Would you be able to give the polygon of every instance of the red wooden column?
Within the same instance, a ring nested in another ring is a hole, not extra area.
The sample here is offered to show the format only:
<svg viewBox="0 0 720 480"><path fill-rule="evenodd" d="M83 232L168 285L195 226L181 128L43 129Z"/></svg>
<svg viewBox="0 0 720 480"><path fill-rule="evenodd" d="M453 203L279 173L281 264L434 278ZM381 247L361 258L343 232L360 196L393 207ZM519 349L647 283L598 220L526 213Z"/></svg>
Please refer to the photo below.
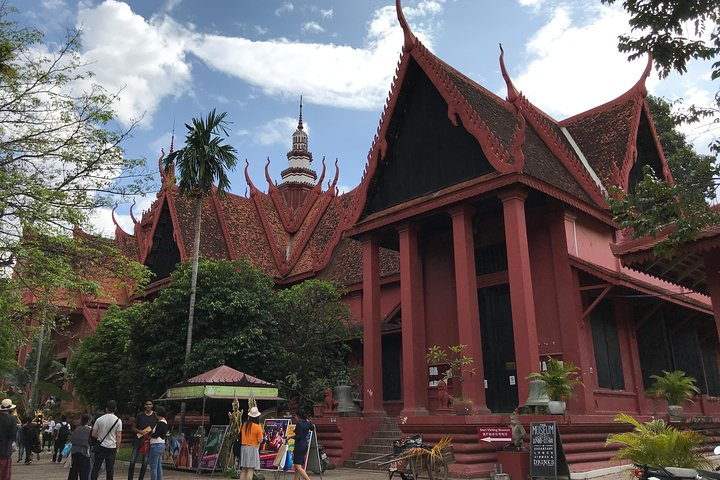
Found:
<svg viewBox="0 0 720 480"><path fill-rule="evenodd" d="M458 336L460 343L467 345L464 354L471 356L474 360L475 375L465 375L462 387L462 395L472 400L474 413L482 414L491 413L487 407L485 392L483 359L478 302L477 281L472 224L472 207L465 205L459 205L449 210L452 219L457 310Z"/></svg>
<svg viewBox="0 0 720 480"><path fill-rule="evenodd" d="M382 370L382 353L380 303L380 278L379 247L377 239L371 236L362 240L363 264L363 289L362 310L363 332L363 371L364 381L363 404L363 413L367 416L386 416L383 405Z"/></svg>
<svg viewBox="0 0 720 480"><path fill-rule="evenodd" d="M705 254L704 264L706 272L706 279L715 319L716 327L720 334L720 253L718 249L714 249Z"/></svg>
<svg viewBox="0 0 720 480"><path fill-rule="evenodd" d="M592 372L592 350L586 342L588 323L582 319L582 304L579 288L569 262L569 251L567 230L574 227L575 217L564 212L556 212L550 223L550 234L555 284L555 293L558 309L562 340L563 360L571 361L579 367L583 385L576 388L577 398L576 402L573 406L573 412L582 413L594 413L594 402L593 391L596 381ZM520 397L521 404L526 400Z"/></svg>
<svg viewBox="0 0 720 480"><path fill-rule="evenodd" d="M527 194L520 190L513 190L499 195L503 206L510 292L516 357L519 404L523 404L528 397L529 389L526 379L531 372L539 371L539 353L531 274L524 203Z"/></svg>
<svg viewBox="0 0 720 480"><path fill-rule="evenodd" d="M428 377L425 359L426 347L425 324L425 316L423 296L423 277L417 238L417 226L413 224L403 224L398 228L400 257L400 277L402 324L403 385L403 398L404 404L401 415L406 416L428 415L427 407L427 399Z"/></svg>

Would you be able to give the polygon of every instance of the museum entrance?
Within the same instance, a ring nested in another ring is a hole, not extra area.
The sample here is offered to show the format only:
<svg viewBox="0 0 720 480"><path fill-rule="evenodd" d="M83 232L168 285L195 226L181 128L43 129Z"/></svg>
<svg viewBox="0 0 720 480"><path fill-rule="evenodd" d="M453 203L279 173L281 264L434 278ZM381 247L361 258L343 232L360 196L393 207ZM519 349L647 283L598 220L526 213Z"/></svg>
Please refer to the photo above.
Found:
<svg viewBox="0 0 720 480"><path fill-rule="evenodd" d="M479 289L478 294L483 356L484 375L486 384L486 397L487 407L494 413L512 412L518 405L517 370L516 366L509 284L502 284Z"/></svg>

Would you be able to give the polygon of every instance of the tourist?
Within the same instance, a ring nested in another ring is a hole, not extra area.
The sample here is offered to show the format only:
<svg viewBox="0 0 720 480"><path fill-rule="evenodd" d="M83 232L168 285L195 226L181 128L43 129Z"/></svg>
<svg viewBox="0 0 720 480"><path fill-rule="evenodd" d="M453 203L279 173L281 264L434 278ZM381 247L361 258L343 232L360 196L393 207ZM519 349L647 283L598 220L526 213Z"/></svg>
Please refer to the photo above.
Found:
<svg viewBox="0 0 720 480"><path fill-rule="evenodd" d="M16 407L10 399L4 399L0 404L0 480L10 480L12 469L12 444L16 437L17 422L15 416L11 413Z"/></svg>
<svg viewBox="0 0 720 480"><path fill-rule="evenodd" d="M40 445L39 432L36 424L34 421L33 417L27 416L22 428L25 441L25 464L30 464L32 461L32 456L35 450L40 450Z"/></svg>
<svg viewBox="0 0 720 480"><path fill-rule="evenodd" d="M306 413L302 410L297 410L295 417L296 423L293 438L295 441L293 456L294 480L310 480L308 475L304 468L307 456L309 445L308 440L309 432L315 429L313 423L309 422Z"/></svg>
<svg viewBox="0 0 720 480"><path fill-rule="evenodd" d="M51 414L44 426L43 434L42 439L42 449L44 450L47 444L47 451L50 452L53 447L53 437L56 421L55 423L54 418Z"/></svg>
<svg viewBox="0 0 720 480"><path fill-rule="evenodd" d="M162 465L162 460L166 444L165 442L168 429L168 425L165 416L166 412L164 406L158 406L156 412L157 421L155 426L150 434L150 445L149 460L151 476L151 480L162 480L163 476Z"/></svg>
<svg viewBox="0 0 720 480"><path fill-rule="evenodd" d="M128 475L128 480L133 480L135 466L140 449L150 432L156 425L158 420L153 409L153 404L152 400L146 400L144 404L144 411L139 413L135 419L135 423L131 429L136 436L134 440L133 447L129 462ZM149 451L142 455L142 461L138 479L143 480L148 464Z"/></svg>
<svg viewBox="0 0 720 480"><path fill-rule="evenodd" d="M18 456L17 463L22 462L25 451L25 440L21 420L17 419L18 424L16 430L16 437L15 441L17 446Z"/></svg>
<svg viewBox="0 0 720 480"><path fill-rule="evenodd" d="M99 446L95 447L94 459L92 468L91 479L97 480L99 475L100 469L103 463L105 464L107 480L113 480L113 473L116 454L121 443L122 431L122 422L114 413L117 407L115 400L111 400L107 402L106 413L97 419L92 428L92 437L99 440Z"/></svg>
<svg viewBox="0 0 720 480"><path fill-rule="evenodd" d="M248 413L248 418L242 428L242 440L240 465L242 469L240 476L240 480L253 480L254 469L255 470L260 468L259 450L259 446L264 437L263 430L259 423L259 418L261 414L257 407L252 407Z"/></svg>
<svg viewBox="0 0 720 480"><path fill-rule="evenodd" d="M80 426L73 431L70 440L72 447L70 451L71 460L71 467L68 476L68 480L89 480L91 467L90 454L90 440L92 428L89 425L90 419L90 415L86 413L82 413L80 421Z"/></svg>
<svg viewBox="0 0 720 480"><path fill-rule="evenodd" d="M70 436L71 429L70 425L67 421L67 417L64 413L61 417L60 422L56 423L54 427L53 437L55 438L53 451L52 462L60 463L62 460L62 451Z"/></svg>

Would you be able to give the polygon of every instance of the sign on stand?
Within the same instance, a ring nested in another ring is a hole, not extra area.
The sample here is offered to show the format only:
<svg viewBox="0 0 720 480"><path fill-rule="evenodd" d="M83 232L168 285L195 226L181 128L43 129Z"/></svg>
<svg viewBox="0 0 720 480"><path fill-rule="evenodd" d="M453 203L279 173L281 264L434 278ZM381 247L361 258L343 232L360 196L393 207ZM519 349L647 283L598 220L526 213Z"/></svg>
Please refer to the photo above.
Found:
<svg viewBox="0 0 720 480"><path fill-rule="evenodd" d="M503 443L507 444L512 442L512 432L510 427L477 427L479 442L496 443Z"/></svg>
<svg viewBox="0 0 720 480"><path fill-rule="evenodd" d="M531 446L530 459L530 477L548 477L569 476L569 471L558 429L556 422L531 422L530 442Z"/></svg>

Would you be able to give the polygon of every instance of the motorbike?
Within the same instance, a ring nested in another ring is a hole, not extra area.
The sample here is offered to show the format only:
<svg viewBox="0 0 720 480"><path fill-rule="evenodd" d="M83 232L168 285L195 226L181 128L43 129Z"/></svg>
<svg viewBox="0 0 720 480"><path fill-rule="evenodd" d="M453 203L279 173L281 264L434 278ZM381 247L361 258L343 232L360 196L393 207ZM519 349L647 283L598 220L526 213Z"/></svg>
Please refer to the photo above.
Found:
<svg viewBox="0 0 720 480"><path fill-rule="evenodd" d="M639 480L720 480L720 466L713 471L698 469L641 465L635 464L636 469L633 476ZM714 455L720 455L720 445L714 449Z"/></svg>
<svg viewBox="0 0 720 480"><path fill-rule="evenodd" d="M323 445L318 443L318 451L320 459L320 464L319 468L313 469L311 473L319 474L324 473L326 470L335 468L333 467L335 466L331 463ZM720 480L720 478L716 479Z"/></svg>

